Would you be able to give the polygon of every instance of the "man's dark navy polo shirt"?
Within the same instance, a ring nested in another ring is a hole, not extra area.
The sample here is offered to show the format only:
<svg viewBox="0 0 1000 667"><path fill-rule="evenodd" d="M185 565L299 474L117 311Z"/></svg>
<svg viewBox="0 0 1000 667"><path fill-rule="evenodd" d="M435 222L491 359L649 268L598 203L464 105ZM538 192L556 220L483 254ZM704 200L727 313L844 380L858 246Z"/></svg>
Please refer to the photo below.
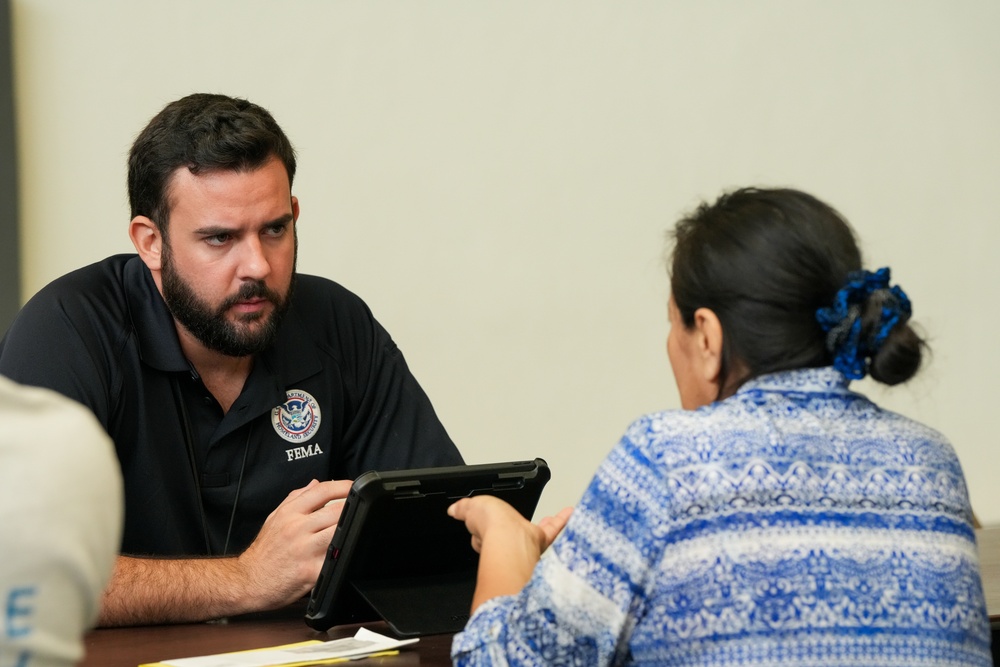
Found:
<svg viewBox="0 0 1000 667"><path fill-rule="evenodd" d="M255 537L267 515L292 491L316 479L351 479L368 470L461 464L462 459L388 333L380 326L362 300L333 281L298 274L292 301L273 346L258 356L241 394L225 415L182 353L173 320L143 262L136 255L118 255L63 276L44 288L26 304L0 344L0 373L22 383L49 387L90 407L114 440L125 483L126 512L122 554L174 556L241 552ZM43 441L45 425L39 423L39 440Z"/></svg>

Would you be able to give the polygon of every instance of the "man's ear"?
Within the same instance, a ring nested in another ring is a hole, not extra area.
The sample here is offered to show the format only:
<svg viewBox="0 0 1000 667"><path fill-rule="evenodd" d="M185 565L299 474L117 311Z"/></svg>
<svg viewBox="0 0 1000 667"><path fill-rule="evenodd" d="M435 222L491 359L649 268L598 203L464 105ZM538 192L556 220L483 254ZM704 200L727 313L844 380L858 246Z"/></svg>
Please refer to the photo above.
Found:
<svg viewBox="0 0 1000 667"><path fill-rule="evenodd" d="M130 221L129 236L139 256L151 271L156 272L160 270L162 265L162 251L163 241L161 232L155 223L146 216L137 216Z"/></svg>
<svg viewBox="0 0 1000 667"><path fill-rule="evenodd" d="M698 333L697 346L702 380L715 385L719 386L722 362L723 332L720 320L714 312L707 308L698 308L694 314L694 327Z"/></svg>

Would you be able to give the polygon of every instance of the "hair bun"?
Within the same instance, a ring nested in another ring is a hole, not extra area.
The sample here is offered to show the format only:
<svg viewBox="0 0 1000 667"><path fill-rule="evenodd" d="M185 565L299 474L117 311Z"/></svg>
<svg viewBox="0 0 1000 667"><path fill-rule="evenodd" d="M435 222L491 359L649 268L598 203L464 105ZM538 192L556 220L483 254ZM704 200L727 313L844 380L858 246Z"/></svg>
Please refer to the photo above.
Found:
<svg viewBox="0 0 1000 667"><path fill-rule="evenodd" d="M876 353L872 355L868 371L872 378L879 382L889 385L895 385L907 381L916 374L922 363L923 353L927 346L925 342L909 324L902 324L892 329L884 343Z"/></svg>

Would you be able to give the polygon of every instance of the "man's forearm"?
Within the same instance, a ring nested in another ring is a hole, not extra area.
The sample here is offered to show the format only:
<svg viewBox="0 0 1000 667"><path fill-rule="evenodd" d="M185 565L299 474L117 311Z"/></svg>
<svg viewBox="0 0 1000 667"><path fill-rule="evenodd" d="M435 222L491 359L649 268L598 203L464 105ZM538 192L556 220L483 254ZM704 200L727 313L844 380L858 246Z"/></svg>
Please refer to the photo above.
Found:
<svg viewBox="0 0 1000 667"><path fill-rule="evenodd" d="M98 625L104 626L118 626L203 621L267 608L267 601L256 599L251 592L251 585L237 557L185 559L141 558L119 556L110 582L103 595Z"/></svg>
<svg viewBox="0 0 1000 667"><path fill-rule="evenodd" d="M275 609L288 605L308 594L318 577L343 506L330 501L346 498L351 486L351 480L313 481L305 487L292 491L265 521L256 539L243 553L235 557L170 559L119 556L110 582L102 599L99 626L114 626L188 622L196 622L245 613Z"/></svg>

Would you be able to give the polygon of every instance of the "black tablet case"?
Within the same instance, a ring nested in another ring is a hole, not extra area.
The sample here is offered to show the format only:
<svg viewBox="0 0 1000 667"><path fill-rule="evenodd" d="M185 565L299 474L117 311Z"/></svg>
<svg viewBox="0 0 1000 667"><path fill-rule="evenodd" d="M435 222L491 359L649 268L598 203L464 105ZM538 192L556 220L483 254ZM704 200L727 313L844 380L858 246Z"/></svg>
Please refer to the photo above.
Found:
<svg viewBox="0 0 1000 667"><path fill-rule="evenodd" d="M461 497L489 494L504 499L530 520L550 472L544 459L529 461L382 472L367 472L356 479L349 494L320 575L307 606L306 624L321 631L336 625L385 620L393 632L401 637L458 632L468 619L475 583L479 556L471 547L470 536L463 523L446 515L447 507Z"/></svg>

